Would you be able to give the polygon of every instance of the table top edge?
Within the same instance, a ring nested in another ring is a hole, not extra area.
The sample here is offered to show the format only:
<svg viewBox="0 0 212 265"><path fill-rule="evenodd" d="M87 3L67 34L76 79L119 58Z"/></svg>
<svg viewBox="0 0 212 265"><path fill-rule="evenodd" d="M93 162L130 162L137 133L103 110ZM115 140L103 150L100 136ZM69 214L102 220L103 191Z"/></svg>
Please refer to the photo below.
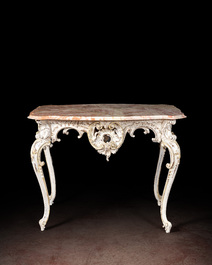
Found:
<svg viewBox="0 0 212 265"><path fill-rule="evenodd" d="M48 120L69 121L116 121L114 120L119 121L140 120L173 120L186 118L186 116L182 113L180 109L179 109L173 105L163 104L79 104L75 105L48 105L38 106L37 108L30 112L29 116L27 117L28 119L37 120ZM40 109L47 107L51 108L52 107L58 107L79 106L84 106L87 105L94 106L111 105L117 105L121 106L126 105L131 106L129 105L138 106L155 106L153 107L162 106L173 108L180 113L169 115L165 114L143 115L138 115L136 112L136 115L124 115L126 116L120 115L113 116L111 115L99 115L101 116L95 115L88 115L86 116L82 114L72 115L55 115L51 113L48 113L48 115L43 114L39 114Z"/></svg>

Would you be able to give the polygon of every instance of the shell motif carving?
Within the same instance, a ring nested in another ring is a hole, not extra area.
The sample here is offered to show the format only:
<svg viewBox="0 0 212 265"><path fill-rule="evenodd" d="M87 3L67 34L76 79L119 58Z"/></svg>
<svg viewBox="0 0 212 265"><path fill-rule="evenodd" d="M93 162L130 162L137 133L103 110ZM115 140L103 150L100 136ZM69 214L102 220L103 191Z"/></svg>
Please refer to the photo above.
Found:
<svg viewBox="0 0 212 265"><path fill-rule="evenodd" d="M121 126L116 122L98 122L91 124L88 129L88 138L90 143L99 153L104 155L106 156L106 160L109 161L109 157L111 156L111 153L114 154L118 151L119 148L122 144L124 140L125 136L124 132Z"/></svg>

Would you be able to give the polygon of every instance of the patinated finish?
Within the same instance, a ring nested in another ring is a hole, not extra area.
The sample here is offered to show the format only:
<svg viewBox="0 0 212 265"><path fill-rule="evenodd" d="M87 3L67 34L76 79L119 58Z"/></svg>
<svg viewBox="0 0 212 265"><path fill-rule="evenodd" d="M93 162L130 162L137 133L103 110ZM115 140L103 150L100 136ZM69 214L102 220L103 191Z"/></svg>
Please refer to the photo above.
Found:
<svg viewBox="0 0 212 265"><path fill-rule="evenodd" d="M160 149L159 158L156 171L154 185L154 194L160 208L162 222L166 232L170 232L172 225L168 220L166 215L166 211L169 194L180 162L180 147L176 141L176 137L172 132L172 125L176 124L176 119L181 119L186 117L180 110L173 106L169 105L157 105L115 104L92 104L90 105L50 105L39 107L30 113L29 118L37 120L38 126L38 131L36 134L36 139L31 148L31 154L32 164L40 186L44 203L44 214L39 223L42 231L44 230L50 214L50 207L53 203L56 195L56 184L54 171L51 157L49 149L55 141L61 141L58 137L59 131L63 130L63 133L68 134L71 129L77 130L79 134L78 138L81 138L84 133L86 133L90 143L100 154L105 155L108 162L111 155L116 153L122 145L127 134L128 133L132 138L136 129L143 129L145 134L149 133L151 129L155 136L151 141L160 143ZM170 157L170 162L165 165L168 169L168 174L162 195L159 191L159 177L166 148L168 149ZM51 189L51 194L49 195L42 167L45 163L41 161L41 154L43 150L44 152L50 177Z"/></svg>

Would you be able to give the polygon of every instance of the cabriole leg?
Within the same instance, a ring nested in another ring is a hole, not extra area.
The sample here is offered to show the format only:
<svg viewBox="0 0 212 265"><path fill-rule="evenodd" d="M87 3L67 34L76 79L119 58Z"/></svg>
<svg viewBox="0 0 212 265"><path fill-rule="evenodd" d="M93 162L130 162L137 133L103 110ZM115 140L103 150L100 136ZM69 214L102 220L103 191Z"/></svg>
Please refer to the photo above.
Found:
<svg viewBox="0 0 212 265"><path fill-rule="evenodd" d="M44 147L51 145L50 144L50 142L46 140L42 139L37 139L33 144L31 150L31 157L33 168L35 172L37 179L39 183L42 194L44 205L44 212L43 217L40 219L39 224L42 232L45 228L45 226L48 220L50 212L50 203L48 191L45 180L42 167L44 164L45 163L41 161L41 153Z"/></svg>
<svg viewBox="0 0 212 265"><path fill-rule="evenodd" d="M44 212L43 217L40 219L39 224L42 232L45 228L45 226L48 220L50 212L50 204L52 203L55 196L55 185L54 174L51 157L50 155L49 148L51 145L51 129L48 123L44 122L38 121L38 131L36 134L36 139L33 144L31 148L31 159L33 167L34 170L39 183L42 194L44 205ZM44 175L43 170L42 168L45 163L41 161L41 156L42 150L44 150L47 163L47 166L49 171L52 190L52 193L50 197L49 195Z"/></svg>
<svg viewBox="0 0 212 265"><path fill-rule="evenodd" d="M165 146L169 151L170 157L170 163L169 163L165 166L169 169L168 174L163 192L161 200L161 207L160 209L162 222L165 229L166 233L170 232L172 226L171 222L168 221L166 212L167 208L167 204L171 188L175 178L180 161L180 148L177 142L176 141L176 137L171 131L171 125L176 123L174 122L176 121L167 121L169 122L164 122L163 132L162 136L162 140L161 144Z"/></svg>

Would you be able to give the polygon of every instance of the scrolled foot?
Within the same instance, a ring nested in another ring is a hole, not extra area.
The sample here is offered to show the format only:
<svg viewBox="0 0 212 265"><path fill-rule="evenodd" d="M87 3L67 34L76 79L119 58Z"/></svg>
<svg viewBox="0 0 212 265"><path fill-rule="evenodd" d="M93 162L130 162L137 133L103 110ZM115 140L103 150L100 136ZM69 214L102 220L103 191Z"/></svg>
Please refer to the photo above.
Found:
<svg viewBox="0 0 212 265"><path fill-rule="evenodd" d="M39 224L42 232L43 231L45 230L45 226L47 222L47 220L45 220L42 218L41 220L40 218Z"/></svg>
<svg viewBox="0 0 212 265"><path fill-rule="evenodd" d="M166 233L170 233L172 226L171 222L167 221L164 225L163 223L163 228L164 228Z"/></svg>

